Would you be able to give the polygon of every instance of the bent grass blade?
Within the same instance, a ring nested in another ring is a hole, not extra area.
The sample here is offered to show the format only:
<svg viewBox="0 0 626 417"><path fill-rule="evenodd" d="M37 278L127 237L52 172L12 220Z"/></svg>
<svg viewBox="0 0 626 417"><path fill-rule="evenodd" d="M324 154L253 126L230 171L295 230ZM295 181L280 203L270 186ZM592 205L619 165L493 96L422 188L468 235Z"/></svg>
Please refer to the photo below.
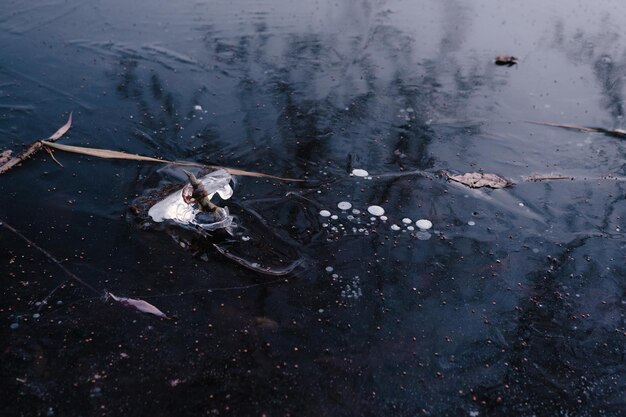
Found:
<svg viewBox="0 0 626 417"><path fill-rule="evenodd" d="M68 145L64 145L47 141L40 142L46 146L59 150L69 152L107 159L118 159L171 164L183 166L206 167L217 169L223 169L233 175L260 177L269 178L284 181L290 181L299 182L305 180L281 177L268 174L261 173L213 165L207 165L199 163L183 161L172 161L140 155L105 149L83 147Z"/></svg>

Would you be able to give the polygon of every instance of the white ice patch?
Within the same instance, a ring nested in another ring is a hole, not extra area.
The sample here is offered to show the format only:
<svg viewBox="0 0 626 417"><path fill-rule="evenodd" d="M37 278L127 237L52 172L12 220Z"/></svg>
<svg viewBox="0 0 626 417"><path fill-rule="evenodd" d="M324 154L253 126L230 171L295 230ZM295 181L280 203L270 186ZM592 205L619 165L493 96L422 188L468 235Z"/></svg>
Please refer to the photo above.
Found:
<svg viewBox="0 0 626 417"><path fill-rule="evenodd" d="M321 210L319 213L320 216L325 217L330 217L331 215L330 211L326 210Z"/></svg>
<svg viewBox="0 0 626 417"><path fill-rule="evenodd" d="M352 170L352 175L359 177L367 177L369 174L366 170L357 168Z"/></svg>
<svg viewBox="0 0 626 417"><path fill-rule="evenodd" d="M431 228L433 226L431 221L426 219L421 219L416 221L416 225L419 229L423 230L427 230Z"/></svg>
<svg viewBox="0 0 626 417"><path fill-rule="evenodd" d="M353 207L351 203L346 201L342 201L337 204L337 207L341 210L348 210Z"/></svg>
<svg viewBox="0 0 626 417"><path fill-rule="evenodd" d="M367 209L370 214L376 216L380 216L384 215L385 211L382 207L375 205L371 205L373 206L369 206L368 209Z"/></svg>
<svg viewBox="0 0 626 417"><path fill-rule="evenodd" d="M166 220L170 220L183 225L196 225L206 230L213 230L230 226L233 219L229 214L227 209L219 208L224 216L224 219L214 223L206 223L197 220L196 216L203 212L194 204L189 204L184 201L182 197L182 188L154 205L149 209L148 214L155 222L162 222ZM211 200L216 193L224 200L228 199L234 194L230 184L232 178L230 174L224 170L220 169L213 172L199 179L205 187L209 194Z"/></svg>

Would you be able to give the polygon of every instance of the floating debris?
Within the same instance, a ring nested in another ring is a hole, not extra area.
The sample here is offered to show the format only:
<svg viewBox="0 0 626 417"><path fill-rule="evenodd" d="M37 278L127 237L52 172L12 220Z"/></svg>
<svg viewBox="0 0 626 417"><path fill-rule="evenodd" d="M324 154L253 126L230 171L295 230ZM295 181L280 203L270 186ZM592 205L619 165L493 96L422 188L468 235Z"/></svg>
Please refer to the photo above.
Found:
<svg viewBox="0 0 626 417"><path fill-rule="evenodd" d="M332 266L328 266L325 268L326 272L330 272L329 273L333 272L334 268Z"/></svg>
<svg viewBox="0 0 626 417"><path fill-rule="evenodd" d="M3 165L11 159L12 151L10 150L6 150L0 153L0 165Z"/></svg>
<svg viewBox="0 0 626 417"><path fill-rule="evenodd" d="M135 299L122 297L118 297L110 292L106 292L107 297L108 297L124 306L135 309L141 312L151 314L166 319L170 318L167 315L151 304L143 300L139 299Z"/></svg>
<svg viewBox="0 0 626 417"><path fill-rule="evenodd" d="M509 66L509 67L517 64L518 58L514 56L508 55L497 55L494 62L496 65L503 66Z"/></svg>
<svg viewBox="0 0 626 417"><path fill-rule="evenodd" d="M426 219L419 219L421 220L417 220L415 224L421 230L429 230L433 225L431 221Z"/></svg>
<svg viewBox="0 0 626 417"><path fill-rule="evenodd" d="M466 223L470 226L475 226L476 223L473 221L469 221Z"/></svg>
<svg viewBox="0 0 626 417"><path fill-rule="evenodd" d="M363 169L360 169L356 168L358 169L353 169L351 173L354 176L361 177L365 177L369 176L369 172Z"/></svg>
<svg viewBox="0 0 626 417"><path fill-rule="evenodd" d="M526 122L529 123L546 126L555 127L583 132L596 133L602 133L606 135L618 138L626 138L626 130L622 129L609 129L598 127L577 126L573 125L562 124L546 122L528 121Z"/></svg>
<svg viewBox="0 0 626 417"><path fill-rule="evenodd" d="M201 197L192 192L186 187L171 194L150 208L147 214L156 222L162 222L168 219L182 225L190 225L197 226L205 230L210 231L229 227L233 222L233 217L229 215L227 208L215 207L214 213L207 213L197 204L189 204L201 200L210 200L216 193L224 200L229 199L233 193L230 183L232 177L227 171L219 169L197 180L203 187L203 191L207 193Z"/></svg>
<svg viewBox="0 0 626 417"><path fill-rule="evenodd" d="M506 179L495 174L473 172L460 175L451 175L447 173L446 174L449 180L454 181L473 188L478 188L487 187L497 189L509 187L514 183Z"/></svg>
<svg viewBox="0 0 626 417"><path fill-rule="evenodd" d="M320 216L325 217L330 217L331 215L330 211L326 210L321 210L319 213Z"/></svg>
<svg viewBox="0 0 626 417"><path fill-rule="evenodd" d="M370 214L374 216L380 216L384 215L385 211L381 206L375 205L371 205L367 209Z"/></svg>
<svg viewBox="0 0 626 417"><path fill-rule="evenodd" d="M195 111L199 111L199 112L203 111L203 109L201 105L195 105L194 108Z"/></svg>
<svg viewBox="0 0 626 417"><path fill-rule="evenodd" d="M344 201L342 201L338 203L337 206L340 210L348 210L352 208L352 204L350 202Z"/></svg>
<svg viewBox="0 0 626 417"><path fill-rule="evenodd" d="M550 180L574 180L575 178L571 176L562 175L558 174L544 174L546 175L538 174L534 174L536 175L531 175L524 178L528 181L536 182Z"/></svg>
<svg viewBox="0 0 626 417"><path fill-rule="evenodd" d="M19 154L16 156L12 156L12 152L9 150L2 151L0 155L0 175L10 170L12 167L25 161L36 153L46 144L53 143L63 136L70 128L72 124L72 113L70 113L67 122L45 141L39 140L34 142ZM54 155L51 152L50 154L56 162Z"/></svg>

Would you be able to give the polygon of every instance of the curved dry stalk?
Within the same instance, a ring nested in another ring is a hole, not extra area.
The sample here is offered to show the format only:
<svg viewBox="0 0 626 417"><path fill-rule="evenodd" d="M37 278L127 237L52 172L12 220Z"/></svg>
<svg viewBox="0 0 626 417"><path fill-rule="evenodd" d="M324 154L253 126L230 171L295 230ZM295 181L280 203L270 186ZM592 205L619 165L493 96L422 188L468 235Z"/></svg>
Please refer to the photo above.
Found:
<svg viewBox="0 0 626 417"><path fill-rule="evenodd" d="M565 129L574 130L582 132L595 133L601 133L605 134L609 136L620 138L626 138L626 130L620 129L609 129L597 127L576 126L574 125L562 124L547 122L529 121L525 121L528 123L544 126L556 127Z"/></svg>
<svg viewBox="0 0 626 417"><path fill-rule="evenodd" d="M199 163L184 161L172 161L135 154L105 149L83 147L59 144L47 141L40 141L43 145L63 151L101 158L108 159L115 159L130 160L160 163L194 167L203 167L217 169L222 169L228 172L232 175L259 177L274 179L284 181L302 182L306 180L282 177L256 172L224 167L216 165L208 165Z"/></svg>

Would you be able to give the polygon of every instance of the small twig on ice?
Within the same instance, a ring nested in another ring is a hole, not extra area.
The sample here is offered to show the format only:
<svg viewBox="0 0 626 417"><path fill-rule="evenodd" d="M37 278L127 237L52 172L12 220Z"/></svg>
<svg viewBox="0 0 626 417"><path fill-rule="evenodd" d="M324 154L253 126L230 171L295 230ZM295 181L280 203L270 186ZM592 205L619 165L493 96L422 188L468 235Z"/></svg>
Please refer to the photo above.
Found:
<svg viewBox="0 0 626 417"><path fill-rule="evenodd" d="M26 243L39 251L59 267L65 274L79 283L93 291L98 294L102 294L102 292L98 290L94 287L87 283L66 268L60 261L47 251L29 239L19 231L0 219L0 225L1 225L12 232L26 242Z"/></svg>
<svg viewBox="0 0 626 417"><path fill-rule="evenodd" d="M2 160L6 160L0 166L0 174L3 174L8 171L16 165L21 163L39 151L44 146L43 141L39 140L34 142L27 148L18 155L7 160L6 159L10 154L10 152L4 151L2 153ZM67 122L46 140L49 142L54 142L64 135L70 128L72 123L72 113L70 113Z"/></svg>
<svg viewBox="0 0 626 417"><path fill-rule="evenodd" d="M23 240L29 245L36 249L54 263L69 277L95 293L101 296L103 295L105 299L111 299L122 305L133 308L142 312L155 315L164 318L170 318L153 305L152 305L142 300L115 296L105 289L104 293L83 280L79 277L70 271L55 257L50 253L29 239L19 231L0 219L0 225L12 232ZM59 288L64 284L62 283L53 290L44 300L46 300Z"/></svg>
<svg viewBox="0 0 626 417"><path fill-rule="evenodd" d="M50 148L46 147L45 148L46 150L49 154L55 163L56 162L60 167L64 168L64 167L55 157L52 150Z"/></svg>

